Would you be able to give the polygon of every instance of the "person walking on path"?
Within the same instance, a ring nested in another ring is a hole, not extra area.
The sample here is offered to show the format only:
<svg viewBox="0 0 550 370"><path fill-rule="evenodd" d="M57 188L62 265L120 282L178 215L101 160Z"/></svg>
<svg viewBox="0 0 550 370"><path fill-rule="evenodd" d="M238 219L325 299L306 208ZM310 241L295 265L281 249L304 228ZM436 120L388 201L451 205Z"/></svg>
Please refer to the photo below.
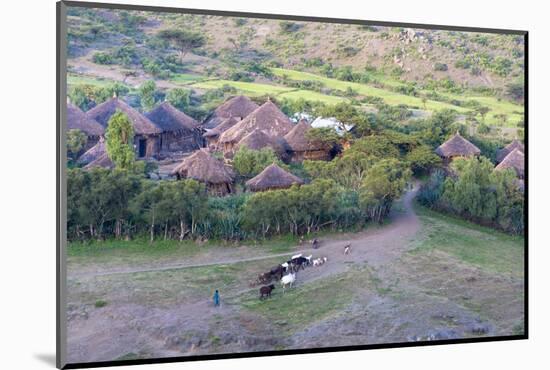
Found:
<svg viewBox="0 0 550 370"><path fill-rule="evenodd" d="M220 291L216 290L213 297L214 305L216 307L218 307L220 303L220 297L219 292Z"/></svg>

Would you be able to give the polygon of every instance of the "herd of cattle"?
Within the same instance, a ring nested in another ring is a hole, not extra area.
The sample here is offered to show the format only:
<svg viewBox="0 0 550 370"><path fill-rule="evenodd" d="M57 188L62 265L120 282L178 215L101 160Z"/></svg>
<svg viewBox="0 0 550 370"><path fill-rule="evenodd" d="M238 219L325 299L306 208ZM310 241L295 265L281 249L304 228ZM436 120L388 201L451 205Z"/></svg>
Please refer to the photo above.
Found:
<svg viewBox="0 0 550 370"><path fill-rule="evenodd" d="M291 288L296 280L296 275L299 270L303 270L309 266L320 266L328 261L328 257L320 257L315 259L310 255L305 257L300 254L291 257L291 259L274 267L268 271L259 275L256 284L265 284L269 283L273 280L280 280L284 293L284 291L287 286ZM260 287L260 299L268 298L271 297L271 292L275 287L274 283Z"/></svg>

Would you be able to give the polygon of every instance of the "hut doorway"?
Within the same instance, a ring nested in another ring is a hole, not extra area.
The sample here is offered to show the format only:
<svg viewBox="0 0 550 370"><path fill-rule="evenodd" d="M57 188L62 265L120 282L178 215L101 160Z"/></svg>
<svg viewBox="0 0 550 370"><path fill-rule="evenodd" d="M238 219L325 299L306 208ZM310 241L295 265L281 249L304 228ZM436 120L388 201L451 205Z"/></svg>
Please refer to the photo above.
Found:
<svg viewBox="0 0 550 370"><path fill-rule="evenodd" d="M146 139L139 139L138 146L138 156L141 158L146 156L146 151L147 143Z"/></svg>

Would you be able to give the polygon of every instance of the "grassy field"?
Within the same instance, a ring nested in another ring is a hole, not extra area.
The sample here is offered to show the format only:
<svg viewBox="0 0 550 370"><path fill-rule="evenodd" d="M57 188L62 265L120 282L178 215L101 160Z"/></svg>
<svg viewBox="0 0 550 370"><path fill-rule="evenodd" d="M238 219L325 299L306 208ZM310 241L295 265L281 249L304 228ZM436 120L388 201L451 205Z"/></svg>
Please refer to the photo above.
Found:
<svg viewBox="0 0 550 370"><path fill-rule="evenodd" d="M170 77L169 81L174 83L183 85L187 85L201 81L205 80L205 77L197 75L182 73L178 73L180 74L175 74L171 77Z"/></svg>
<svg viewBox="0 0 550 370"><path fill-rule="evenodd" d="M218 79L220 80L211 80L195 83L189 86L201 89L211 89L220 88L225 85L228 85L236 88L240 92L248 95L257 96L264 95L268 94L275 95L296 90L292 88L280 86L249 82L234 81L228 80Z"/></svg>
<svg viewBox="0 0 550 370"><path fill-rule="evenodd" d="M433 251L442 251L463 262L482 269L490 273L500 273L519 278L523 278L524 270L524 237L513 236L485 227L479 226L463 220L432 211L421 206L417 206L416 210L423 225L423 232L418 240L412 253L429 253Z"/></svg>
<svg viewBox="0 0 550 370"><path fill-rule="evenodd" d="M77 271L87 271L95 269L140 268L147 266L157 266L170 263L183 263L195 259L199 263L208 262L209 256L235 260L235 256L247 253L252 257L259 255L276 254L290 252L298 242L297 237L287 235L264 241L243 241L238 244L214 240L199 245L192 240L179 241L175 240L156 240L152 245L147 238L140 238L129 241L119 240L94 241L69 243L67 257L70 269Z"/></svg>
<svg viewBox="0 0 550 370"><path fill-rule="evenodd" d="M328 88L344 91L349 88L353 89L362 95L380 97L388 104L393 105L404 104L424 108L421 98L402 94L364 84L344 81L325 77L310 73L287 69L279 68L271 68L272 72L279 77L286 75L290 79L299 81L308 80L321 82ZM499 114L507 114L508 120L504 126L515 126L523 117L523 106L511 102L506 100L500 100L495 97L488 96L474 95L467 93L463 95L444 93L438 93L448 99L469 101L474 100L491 109L487 117L486 122L491 125L499 125L504 124L494 117ZM469 109L438 101L428 100L426 103L426 110L454 109L459 112L467 112ZM404 84L388 78L381 80L377 78L379 81L388 86L399 86Z"/></svg>
<svg viewBox="0 0 550 370"><path fill-rule="evenodd" d="M422 100L417 97L401 94L387 90L359 83L343 81L325 77L305 72L279 68L271 68L274 74L281 77L284 75L293 80L297 80L301 81L306 80L317 81L323 83L326 87L343 91L349 88L354 90L361 95L379 97L383 99L388 105L395 105L404 104L420 108L424 107ZM426 110L455 109L460 112L464 112L467 110L450 104L429 100L426 103Z"/></svg>
<svg viewBox="0 0 550 370"><path fill-rule="evenodd" d="M94 77L77 75L68 73L67 78L67 83L69 86L74 85L90 85L98 87L106 87L111 85L115 83L115 81L110 79L98 77ZM129 86L126 87L130 88Z"/></svg>
<svg viewBox="0 0 550 370"><path fill-rule="evenodd" d="M322 321L334 315L340 314L345 307L351 303L356 292L356 287L360 286L364 288L372 284L369 272L365 269L347 272L330 278L318 280L308 284L300 286L294 289L289 289L284 293L278 285L272 294L272 298L264 301L258 300L258 296L256 291L236 297L233 301L249 311L263 316L271 320L282 330L292 331L303 327L305 322L311 324L313 320ZM350 284L353 280L354 284Z"/></svg>

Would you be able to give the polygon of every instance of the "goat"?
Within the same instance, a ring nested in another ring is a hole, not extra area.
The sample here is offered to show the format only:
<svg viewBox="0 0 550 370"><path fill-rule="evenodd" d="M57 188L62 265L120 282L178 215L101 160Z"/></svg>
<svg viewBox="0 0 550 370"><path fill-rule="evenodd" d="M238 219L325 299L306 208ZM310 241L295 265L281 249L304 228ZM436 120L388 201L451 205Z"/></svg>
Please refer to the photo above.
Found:
<svg viewBox="0 0 550 370"><path fill-rule="evenodd" d="M292 284L296 281L296 275L295 273L291 273L287 275L286 275L281 278L281 284L283 288L283 294L285 290L285 289L287 285L291 288L292 288Z"/></svg>
<svg viewBox="0 0 550 370"><path fill-rule="evenodd" d="M260 299L261 301L264 297L269 298L271 297L271 293L275 288L276 287L272 284L268 285L270 286L264 286L260 288Z"/></svg>
<svg viewBox="0 0 550 370"><path fill-rule="evenodd" d="M312 263L312 255L310 255L304 258L307 260L307 265L311 265Z"/></svg>
<svg viewBox="0 0 550 370"><path fill-rule="evenodd" d="M286 263L281 264L281 268L282 267L284 272L287 272L289 267L289 263L288 262L284 262Z"/></svg>
<svg viewBox="0 0 550 370"><path fill-rule="evenodd" d="M345 255L350 254L351 254L351 244L348 244L344 246L344 253Z"/></svg>

